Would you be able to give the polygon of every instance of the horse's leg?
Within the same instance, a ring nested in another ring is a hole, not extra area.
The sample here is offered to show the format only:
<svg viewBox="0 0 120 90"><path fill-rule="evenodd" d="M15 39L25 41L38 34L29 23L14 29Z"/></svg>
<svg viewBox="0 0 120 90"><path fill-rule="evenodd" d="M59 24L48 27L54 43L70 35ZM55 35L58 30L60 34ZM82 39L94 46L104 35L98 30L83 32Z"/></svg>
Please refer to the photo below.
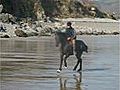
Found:
<svg viewBox="0 0 120 90"><path fill-rule="evenodd" d="M83 52L80 52L78 56L78 61L79 59L80 66L78 70L79 71L83 70L82 69L82 61L81 57Z"/></svg>
<svg viewBox="0 0 120 90"><path fill-rule="evenodd" d="M80 63L80 65L79 71L82 70L82 61L81 57L82 53L77 53L76 56L78 60L76 65L75 66L73 70L77 70L76 69Z"/></svg>
<svg viewBox="0 0 120 90"><path fill-rule="evenodd" d="M63 59L63 57L64 55L61 53L60 58L60 66L58 70L57 71L59 74L62 69Z"/></svg>
<svg viewBox="0 0 120 90"><path fill-rule="evenodd" d="M64 65L66 69L67 67L67 62L66 61L69 56L70 55L65 55L64 61Z"/></svg>
<svg viewBox="0 0 120 90"><path fill-rule="evenodd" d="M73 70L77 70L76 69L79 64L79 56L80 55L76 54L77 62Z"/></svg>
<svg viewBox="0 0 120 90"><path fill-rule="evenodd" d="M77 67L79 64L79 60L77 60L77 64L75 66L73 70L75 71Z"/></svg>
<svg viewBox="0 0 120 90"><path fill-rule="evenodd" d="M80 68L77 70L80 71L82 70L82 60L81 57L79 61L80 63Z"/></svg>

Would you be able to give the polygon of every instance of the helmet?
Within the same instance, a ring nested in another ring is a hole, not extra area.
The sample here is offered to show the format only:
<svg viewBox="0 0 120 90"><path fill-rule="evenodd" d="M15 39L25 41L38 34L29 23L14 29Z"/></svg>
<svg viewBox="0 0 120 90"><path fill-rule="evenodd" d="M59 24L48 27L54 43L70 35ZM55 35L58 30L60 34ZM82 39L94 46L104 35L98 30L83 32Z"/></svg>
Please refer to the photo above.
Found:
<svg viewBox="0 0 120 90"><path fill-rule="evenodd" d="M71 22L67 22L67 26L71 26L73 24Z"/></svg>

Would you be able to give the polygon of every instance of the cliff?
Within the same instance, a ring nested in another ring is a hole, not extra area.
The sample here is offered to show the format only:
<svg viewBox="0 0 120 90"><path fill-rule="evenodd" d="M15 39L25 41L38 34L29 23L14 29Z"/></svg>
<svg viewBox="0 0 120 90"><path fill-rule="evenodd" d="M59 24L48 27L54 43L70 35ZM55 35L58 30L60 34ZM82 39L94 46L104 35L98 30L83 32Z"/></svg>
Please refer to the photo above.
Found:
<svg viewBox="0 0 120 90"><path fill-rule="evenodd" d="M112 16L106 13L101 12L97 7L90 5L86 5L79 2L75 0L1 0L0 2L3 6L4 7L2 12L5 13L9 13L19 18L31 18L35 20L37 19L38 20L44 18L46 16L52 17L65 18L73 17L74 18L92 17L92 18L96 17L103 18L113 18Z"/></svg>

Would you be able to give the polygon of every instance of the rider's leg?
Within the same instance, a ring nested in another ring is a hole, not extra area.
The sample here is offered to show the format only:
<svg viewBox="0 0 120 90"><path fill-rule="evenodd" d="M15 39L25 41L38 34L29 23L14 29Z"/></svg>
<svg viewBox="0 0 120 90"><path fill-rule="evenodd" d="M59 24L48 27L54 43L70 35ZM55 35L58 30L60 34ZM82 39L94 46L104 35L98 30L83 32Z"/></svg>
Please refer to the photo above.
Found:
<svg viewBox="0 0 120 90"><path fill-rule="evenodd" d="M72 40L73 48L73 52L75 55L75 39Z"/></svg>

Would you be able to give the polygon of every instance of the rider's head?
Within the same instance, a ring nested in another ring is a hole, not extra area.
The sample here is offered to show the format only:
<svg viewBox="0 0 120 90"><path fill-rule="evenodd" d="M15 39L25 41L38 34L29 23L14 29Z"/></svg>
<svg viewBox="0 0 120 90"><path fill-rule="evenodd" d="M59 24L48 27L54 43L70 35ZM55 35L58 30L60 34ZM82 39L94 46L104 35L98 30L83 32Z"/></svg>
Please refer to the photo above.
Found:
<svg viewBox="0 0 120 90"><path fill-rule="evenodd" d="M72 23L71 22L67 22L67 26L70 27L71 27Z"/></svg>

